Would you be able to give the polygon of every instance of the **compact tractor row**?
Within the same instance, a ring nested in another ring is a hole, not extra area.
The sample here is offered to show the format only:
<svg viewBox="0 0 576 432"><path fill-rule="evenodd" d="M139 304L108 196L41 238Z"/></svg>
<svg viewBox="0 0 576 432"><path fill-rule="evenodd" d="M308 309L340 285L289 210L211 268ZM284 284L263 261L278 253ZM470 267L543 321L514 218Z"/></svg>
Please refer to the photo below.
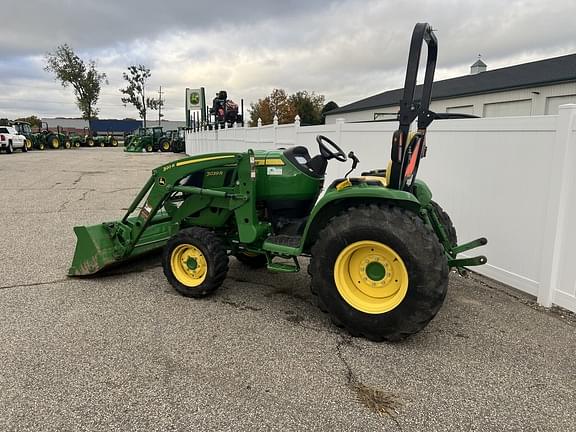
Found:
<svg viewBox="0 0 576 432"><path fill-rule="evenodd" d="M185 151L185 137L184 139L185 128L179 128L176 130L163 131L163 127L138 128L133 134L128 135L124 143L125 148L124 151L129 152L157 152L157 151L178 153Z"/></svg>
<svg viewBox="0 0 576 432"><path fill-rule="evenodd" d="M12 124L19 134L26 138L26 148L29 150L64 149L77 148L82 146L89 147L99 146L102 147L114 147L118 146L118 141L112 135L100 136L93 136L88 133L81 135L74 133L66 133L58 126L55 131L49 129L45 122L38 132L33 132L30 123L15 120Z"/></svg>
<svg viewBox="0 0 576 432"><path fill-rule="evenodd" d="M437 114L429 110L437 52L437 39L429 24L419 23L413 30L404 89L398 115L399 129L393 134L390 159L386 169L376 167L352 178L359 161L352 151L347 154L326 136L317 136L318 153L310 155L308 148L299 146L283 150L226 152L211 154L197 154L156 168L121 220L74 228L78 240L69 276L87 276L128 259L134 259L151 250L163 248L162 266L167 280L183 296L199 298L213 294L226 279L230 255L250 267L263 267L276 272L295 272L300 270L300 257L310 257L308 271L311 277L311 291L320 309L329 314L333 322L353 335L376 341L402 339L423 329L439 311L446 297L450 269L461 270L486 263L486 256L458 256L486 243L485 237L458 246L456 231L447 213L433 200L430 188L416 174L427 149L426 132L433 120L451 118L452 114ZM353 162L347 174L328 185L324 185L328 164L345 162L349 159ZM415 100L420 54L425 42L428 49L424 81Z"/></svg>

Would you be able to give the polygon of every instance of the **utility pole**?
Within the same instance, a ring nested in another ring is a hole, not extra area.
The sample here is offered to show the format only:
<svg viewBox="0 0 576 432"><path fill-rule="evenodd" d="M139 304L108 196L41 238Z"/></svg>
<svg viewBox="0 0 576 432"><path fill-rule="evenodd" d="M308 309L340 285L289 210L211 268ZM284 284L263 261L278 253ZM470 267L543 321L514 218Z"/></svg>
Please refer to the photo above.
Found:
<svg viewBox="0 0 576 432"><path fill-rule="evenodd" d="M162 97L163 91L162 93L161 85L158 92L159 96L158 110L159 114L158 121L159 122L158 125L161 126L162 108L163 104Z"/></svg>

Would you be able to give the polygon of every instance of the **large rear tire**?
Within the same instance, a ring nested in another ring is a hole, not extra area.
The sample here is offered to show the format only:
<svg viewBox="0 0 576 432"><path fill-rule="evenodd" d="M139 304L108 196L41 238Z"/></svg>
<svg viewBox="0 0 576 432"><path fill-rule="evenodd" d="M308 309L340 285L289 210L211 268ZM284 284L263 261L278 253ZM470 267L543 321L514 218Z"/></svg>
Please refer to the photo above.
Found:
<svg viewBox="0 0 576 432"><path fill-rule="evenodd" d="M228 269L228 257L224 246L219 238L212 231L199 227L195 227L182 230L170 239L164 249L163 258L163 265L164 273L171 285L181 294L187 297L201 298L211 294L224 282Z"/></svg>
<svg viewBox="0 0 576 432"><path fill-rule="evenodd" d="M422 330L437 313L442 305L447 291L449 270L442 247L433 231L413 212L391 206L366 205L350 208L344 213L331 219L318 236L318 240L312 249L310 272L312 279L312 293L317 296L320 309L329 313L334 323L345 328L354 336L362 336L374 341L396 341Z"/></svg>

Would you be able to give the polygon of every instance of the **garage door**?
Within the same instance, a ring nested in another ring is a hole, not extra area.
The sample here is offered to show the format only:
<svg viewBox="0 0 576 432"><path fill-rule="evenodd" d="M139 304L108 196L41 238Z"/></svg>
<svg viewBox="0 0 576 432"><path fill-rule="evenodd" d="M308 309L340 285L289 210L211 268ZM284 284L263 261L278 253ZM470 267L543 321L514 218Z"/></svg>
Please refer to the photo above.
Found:
<svg viewBox="0 0 576 432"><path fill-rule="evenodd" d="M560 105L567 104L576 103L576 95L567 95L563 96L551 97L546 98L546 102L545 115L554 115L558 114L558 108Z"/></svg>
<svg viewBox="0 0 576 432"><path fill-rule="evenodd" d="M496 117L519 116L531 116L531 109L532 99L525 99L527 100L522 100L484 104L484 117Z"/></svg>

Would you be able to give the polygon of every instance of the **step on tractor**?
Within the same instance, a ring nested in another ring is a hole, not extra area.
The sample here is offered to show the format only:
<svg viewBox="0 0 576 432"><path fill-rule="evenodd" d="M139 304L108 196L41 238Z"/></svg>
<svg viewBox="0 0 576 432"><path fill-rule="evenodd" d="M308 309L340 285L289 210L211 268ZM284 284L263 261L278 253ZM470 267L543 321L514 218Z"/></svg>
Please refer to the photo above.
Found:
<svg viewBox="0 0 576 432"><path fill-rule="evenodd" d="M283 150L227 152L191 156L156 168L121 220L74 229L78 240L69 276L85 276L163 246L162 265L165 276L176 291L185 296L197 298L208 296L220 287L226 277L230 255L249 267L264 267L275 272L295 272L300 270L300 257L310 257L308 272L311 277L311 291L320 309L328 313L334 323L355 336L362 336L374 341L400 340L423 329L439 310L446 296L450 268L459 270L486 263L485 256L459 257L460 253L486 244L484 237L458 246L455 229L448 215L432 198L432 193L424 182L416 178L421 159L426 153L426 131L432 120L442 117L428 110L437 55L437 38L427 23L416 24L412 37L403 96L398 115L399 129L393 134L391 156L387 169L370 170L357 177L350 176L360 162L353 152L345 153L335 142L324 136L317 136L318 153L312 156L306 147L298 146ZM328 163L346 163L349 158L353 163L345 176L332 182L320 198ZM414 98L421 49L425 42L427 46L426 72L420 101ZM414 120L418 127L411 131Z"/></svg>

